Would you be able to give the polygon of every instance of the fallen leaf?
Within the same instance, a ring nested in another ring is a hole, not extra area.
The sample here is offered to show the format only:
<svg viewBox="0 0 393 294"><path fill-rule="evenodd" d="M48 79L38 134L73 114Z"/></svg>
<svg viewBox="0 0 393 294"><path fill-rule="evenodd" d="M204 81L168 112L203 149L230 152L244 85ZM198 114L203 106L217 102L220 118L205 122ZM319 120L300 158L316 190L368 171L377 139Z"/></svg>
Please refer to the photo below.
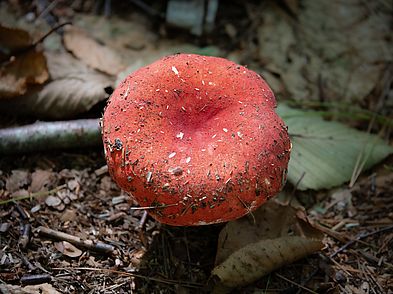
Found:
<svg viewBox="0 0 393 294"><path fill-rule="evenodd" d="M73 117L79 114L87 111L97 103L107 98L105 88L112 86L113 82L108 76L97 72L91 69L87 66L74 58L70 54L62 53L46 53L47 63L52 80L39 91L34 93L13 99L6 100L2 101L2 108L13 112L14 113L33 115L41 118L62 119Z"/></svg>
<svg viewBox="0 0 393 294"><path fill-rule="evenodd" d="M72 221L72 220L76 219L77 215L76 211L73 209L67 209L62 213L60 218L62 222Z"/></svg>
<svg viewBox="0 0 393 294"><path fill-rule="evenodd" d="M322 233L313 227L308 222L303 211L297 210L290 206L281 204L274 199L269 201L253 213L253 218L249 216L228 223L221 232L219 237L217 254L216 259L216 267L212 270L212 275L218 277L220 282L216 286L217 289L222 288L232 288L246 285L255 281L276 269L306 256L322 248Z"/></svg>
<svg viewBox="0 0 393 294"><path fill-rule="evenodd" d="M289 163L288 174L288 179L291 183L296 184L304 173L304 176L296 188L301 190L330 188L339 185L350 180L359 157L364 164L363 171L377 163L393 152L393 147L390 146L377 136L356 130L338 122L330 121L325 121L318 112L312 111L305 111L292 108L284 104L280 104L277 109L277 112L288 126L293 146Z"/></svg>
<svg viewBox="0 0 393 294"><path fill-rule="evenodd" d="M361 1L344 1L340 0L322 1L305 0L301 2L301 10L292 9L292 2L297 5L297 1L285 1L290 9L296 14L296 21L277 5L266 4L261 14L262 20L258 29L259 55L265 69L280 76L290 96L295 100L311 99L315 100L323 98L338 101L361 101L366 98L379 83L388 63L393 60L390 41L391 29L389 25L391 18L391 11L387 10L382 1L376 1L369 5Z"/></svg>
<svg viewBox="0 0 393 294"><path fill-rule="evenodd" d="M74 54L77 58L81 60L85 63L93 68L101 71L110 75L116 75L124 69L123 63L121 58L119 57L119 53L104 45L99 44L99 43L87 35L87 33L77 28L74 27L67 29L64 35L64 44L67 49Z"/></svg>
<svg viewBox="0 0 393 294"><path fill-rule="evenodd" d="M10 98L24 94L30 85L39 85L44 83L49 77L45 57L41 51L36 46L32 46L32 41L29 33L23 30L15 28L10 28L0 25L0 44L2 44L1 49L5 50L4 54L2 58L2 63L0 69L0 98Z"/></svg>
<svg viewBox="0 0 393 294"><path fill-rule="evenodd" d="M11 193L17 191L23 187L28 185L31 181L31 177L28 171L24 170L13 170L10 176L7 178L6 183L6 187L7 191Z"/></svg>
<svg viewBox="0 0 393 294"><path fill-rule="evenodd" d="M32 39L29 33L26 31L22 29L9 27L2 25L0 25L0 39L1 49L3 50L7 50L8 52L7 53L20 50L29 47L32 43Z"/></svg>
<svg viewBox="0 0 393 294"><path fill-rule="evenodd" d="M56 290L51 284L45 283L44 284L36 285L32 285L23 287L22 289L28 293L33 294L62 294Z"/></svg>
<svg viewBox="0 0 393 294"><path fill-rule="evenodd" d="M55 242L54 245L56 249L60 252L65 255L73 258L78 257L83 253L80 249L76 248L75 246L70 243L66 241L61 241L63 242Z"/></svg>
<svg viewBox="0 0 393 294"><path fill-rule="evenodd" d="M53 176L53 172L48 170L44 170L38 169L33 172L31 176L32 180L30 187L30 191L33 193L40 191L47 187L48 184L52 182Z"/></svg>
<svg viewBox="0 0 393 294"><path fill-rule="evenodd" d="M0 284L0 292L3 293L27 294L62 294L56 290L53 286L47 283L36 285L31 285L23 287L22 287L18 285L12 285L4 283Z"/></svg>

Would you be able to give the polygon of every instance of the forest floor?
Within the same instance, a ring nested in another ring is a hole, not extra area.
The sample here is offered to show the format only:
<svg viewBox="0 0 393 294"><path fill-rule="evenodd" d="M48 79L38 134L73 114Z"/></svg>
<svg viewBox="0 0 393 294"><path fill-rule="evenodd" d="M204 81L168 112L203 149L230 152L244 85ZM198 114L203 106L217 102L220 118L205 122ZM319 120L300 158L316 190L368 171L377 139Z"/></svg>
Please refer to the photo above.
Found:
<svg viewBox="0 0 393 294"><path fill-rule="evenodd" d="M20 201L2 205L0 211L1 277L4 286L48 283L63 293L197 293L208 292L207 283L215 261L218 234L223 225L195 227L173 227L159 224L140 210L129 210L133 205L109 177L101 149L87 152L66 152L2 158L0 162L1 171L0 182L2 190L11 189L16 191L15 195L28 196L27 191L32 191L30 201ZM344 189L333 198L329 197L327 192L295 194L299 199L306 199L310 218L327 227L323 251L281 268L253 284L234 293L301 293L390 293L393 286L392 281L393 258L391 247L393 238L392 213L393 174L377 176L371 173L363 177L348 196ZM77 248L69 243L40 233L40 226L96 242L103 242L111 248L97 246L90 250L81 247Z"/></svg>
<svg viewBox="0 0 393 294"><path fill-rule="evenodd" d="M158 223L131 201L127 195L119 189L109 175L102 147L51 151L0 156L0 293L209 293L214 282L211 272L215 265L219 234L225 224L194 227L172 227ZM324 236L322 250L278 269L250 285L236 289L232 293L393 293L393 159L391 155L382 163L363 173L350 189L346 184L331 190L312 190L300 191L288 183L283 190L304 207L310 220L318 225ZM210 53L220 52L264 73L279 97L294 96L302 83L297 79L291 81L277 60L277 68L273 68L264 58L253 33L259 31L259 43L264 40L260 19L253 8L266 8L256 3L242 5L239 1L229 1L227 13L219 12L215 33L199 39L183 31L176 37L177 31L168 30L155 19L149 29L158 31L159 38L147 30L145 25L151 17L139 17L144 11L132 11L137 23L129 32L133 37L132 52L122 51L123 56L140 58L130 64L131 68L139 67L172 50L186 46L202 46ZM28 117L8 114L1 118L0 127L14 126L40 119L54 120L62 112L72 118L99 117L107 97L102 95L87 106L79 102L87 96L96 97L90 91L90 83L80 97L62 85L57 96L61 101L68 99L76 102L68 108L62 103L33 104L20 110L31 111ZM364 81L348 87L346 94L356 91L361 99L349 102L368 110L386 110L381 93L387 88L376 81L369 88ZM84 36L67 34L79 39L76 46L70 41L65 43L67 53L72 52L79 58L86 61L83 51L89 56L89 46L81 46ZM110 72L117 61L111 60L107 68L93 62L88 65L106 76L97 78L113 82L121 76ZM325 84L312 83L306 78L309 93L321 92L318 101L326 99L326 94L334 96L327 79L325 92L321 90ZM54 15L67 20L74 17L75 11L64 3L52 11ZM93 10L86 8L85 15L74 22L87 30ZM286 3L282 12L301 11L296 1L281 1ZM25 18L32 7L9 1ZM44 44L46 52L63 44L54 37ZM89 31L96 39L105 38L106 27L98 31L93 25ZM361 130L367 130L368 124L363 121L344 121ZM391 90L392 64L385 63L389 73L387 90ZM124 35L111 40L114 49L118 49ZM124 9L123 4L114 5L113 15ZM391 128L387 137L391 141ZM117 32L116 27L107 30Z"/></svg>

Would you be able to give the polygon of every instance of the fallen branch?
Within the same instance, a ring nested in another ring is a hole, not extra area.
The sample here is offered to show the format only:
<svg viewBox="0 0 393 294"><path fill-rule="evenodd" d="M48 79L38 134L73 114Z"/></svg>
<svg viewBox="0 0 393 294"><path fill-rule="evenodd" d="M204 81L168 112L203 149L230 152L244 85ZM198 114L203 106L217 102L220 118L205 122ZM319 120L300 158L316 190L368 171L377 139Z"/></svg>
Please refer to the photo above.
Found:
<svg viewBox="0 0 393 294"><path fill-rule="evenodd" d="M33 124L19 127L0 129L0 153L5 155L10 154L26 153L40 151L55 149L77 148L97 146L102 145L100 132L99 119L82 119L80 120L49 122L37 122Z"/></svg>
<svg viewBox="0 0 393 294"><path fill-rule="evenodd" d="M41 226L38 229L39 235L62 241L66 241L80 248L84 248L93 251L107 254L111 254L115 250L114 246L98 241L87 240L83 240L79 237L68 234Z"/></svg>

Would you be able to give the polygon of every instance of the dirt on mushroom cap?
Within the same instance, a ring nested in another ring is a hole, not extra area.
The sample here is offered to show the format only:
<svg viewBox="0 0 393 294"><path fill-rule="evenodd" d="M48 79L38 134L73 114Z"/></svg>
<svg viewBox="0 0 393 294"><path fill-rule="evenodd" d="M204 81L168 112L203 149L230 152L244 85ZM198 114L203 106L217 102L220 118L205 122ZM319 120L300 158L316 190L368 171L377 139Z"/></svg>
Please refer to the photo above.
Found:
<svg viewBox="0 0 393 294"><path fill-rule="evenodd" d="M103 119L103 137L107 161L111 175L122 189L130 193L141 206L157 207L148 211L158 220L171 225L196 225L222 222L238 218L252 211L279 192L285 180L290 150L290 143L286 126L274 111L276 103L273 93L264 80L254 72L225 59L188 54L179 54L166 57L133 73L124 80L114 92L108 103Z"/></svg>

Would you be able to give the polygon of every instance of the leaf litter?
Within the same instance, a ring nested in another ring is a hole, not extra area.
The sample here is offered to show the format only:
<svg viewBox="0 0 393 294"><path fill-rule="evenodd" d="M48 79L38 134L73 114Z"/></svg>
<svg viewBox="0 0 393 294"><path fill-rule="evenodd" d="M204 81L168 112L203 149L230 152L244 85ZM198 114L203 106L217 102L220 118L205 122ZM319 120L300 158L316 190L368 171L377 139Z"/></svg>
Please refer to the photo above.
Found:
<svg viewBox="0 0 393 294"><path fill-rule="evenodd" d="M0 52L2 56L0 60L0 98L12 98L26 93L29 87L43 84L49 77L46 60L42 50L35 44L33 42L32 38L27 31L21 29L8 27L0 24L0 44L2 44Z"/></svg>
<svg viewBox="0 0 393 294"><path fill-rule="evenodd" d="M197 228L171 228L157 224L140 210L129 210L133 202L123 201L129 197L118 190L100 161L101 155L93 154L89 157L80 153L68 162L47 154L14 159L10 163L7 158L0 159L0 193L2 200L20 196L26 201L4 204L0 212L2 231L0 259L3 270L0 274L5 287L22 287L11 285L30 278L39 279L41 274L45 273L44 279L54 277L51 283L63 292L80 292L109 291L123 293L141 289L153 293L200 293L206 290L206 282L213 267L216 239L222 227L216 226ZM352 187L331 195L324 191L293 191L291 197L300 199L307 208L310 223L327 234L322 251L292 264L288 264L247 286L239 289L246 291L303 291L362 293L379 293L392 288L391 279L392 258L389 250L392 240L391 188L392 180L390 176L380 174L391 168L391 161L383 170L361 176ZM264 68L258 67L259 71L274 79L273 86L279 87L279 95L286 91L296 100L305 96L312 99L363 99L377 87L382 65L388 60L380 48L386 49L384 36L386 15L378 8L382 1L367 7L371 10L366 12L358 0L347 4L334 0L334 5L326 11L334 15L342 5L340 20L324 35L309 31L291 34L296 27L278 4L271 11L269 5L262 10L263 25L252 24L251 28L259 27L259 46L255 48L255 42L241 43L244 48L252 48L242 56L248 56L253 49L260 54L255 58ZM92 92L77 93L73 83L60 85L29 111L41 117L72 116L90 109L102 96L105 83L98 82L99 86ZM65 232L84 241L105 242L116 247L114 254L107 256L94 251L94 246L89 249L71 245L84 253L74 259L55 248L55 243L37 232L40 225L51 228L57 233ZM341 51L339 35L346 13L352 4L359 15L378 13L367 19L366 27L356 28L349 44L368 62L359 71L352 53ZM322 28L325 17L314 17L325 10L306 0L300 9L297 1L283 1L291 4L289 9L299 15L300 25L308 30ZM138 40L128 53L131 72L144 55L142 49L146 49L146 55L160 53L161 48L154 39L144 38L145 33L135 35ZM108 75L93 69L81 55L79 61L70 55L66 54L79 71L78 64L83 64L86 71L98 75L113 86L113 79ZM106 38L98 35L112 30L97 30L91 25L88 38L101 46L108 46ZM71 67L60 66L51 73L50 83L66 79ZM261 247L246 247L245 253L240 249L220 257L222 264L239 251L249 257L256 251L259 257ZM31 166L20 177L14 176L13 190L8 190L6 184L16 171ZM252 22L258 21L257 9L250 9L253 4L246 3L247 13ZM113 46L124 49L129 45L120 36ZM291 181L299 188L307 178L301 176ZM44 201L54 196L58 205L49 207ZM27 247L18 247L21 238L30 236ZM372 50L362 50L371 44L365 42L371 38L377 46ZM71 104L69 108L60 91L65 89ZM378 34L370 35L367 27L382 29ZM48 180L45 175L39 176L38 169L53 174ZM359 32L364 33L361 45L357 44ZM36 288L43 290L51 285L43 283ZM264 40L275 36L277 40L269 43ZM270 44L279 44L279 48L269 48ZM258 278L269 271L257 272ZM60 72L63 68L69 70L65 75ZM72 167L64 168L69 162L73 161ZM289 32L288 39L279 37ZM169 42L168 47L175 46L176 42ZM31 236L28 230L30 224L33 228ZM233 39L237 36L235 28L232 33ZM345 78L351 82L347 86L344 82ZM326 39L332 46L325 47ZM30 98L29 104L38 100ZM53 93L57 99L50 100ZM269 19L270 13L277 16ZM78 99L72 101L74 93ZM85 94L89 99L82 101Z"/></svg>

